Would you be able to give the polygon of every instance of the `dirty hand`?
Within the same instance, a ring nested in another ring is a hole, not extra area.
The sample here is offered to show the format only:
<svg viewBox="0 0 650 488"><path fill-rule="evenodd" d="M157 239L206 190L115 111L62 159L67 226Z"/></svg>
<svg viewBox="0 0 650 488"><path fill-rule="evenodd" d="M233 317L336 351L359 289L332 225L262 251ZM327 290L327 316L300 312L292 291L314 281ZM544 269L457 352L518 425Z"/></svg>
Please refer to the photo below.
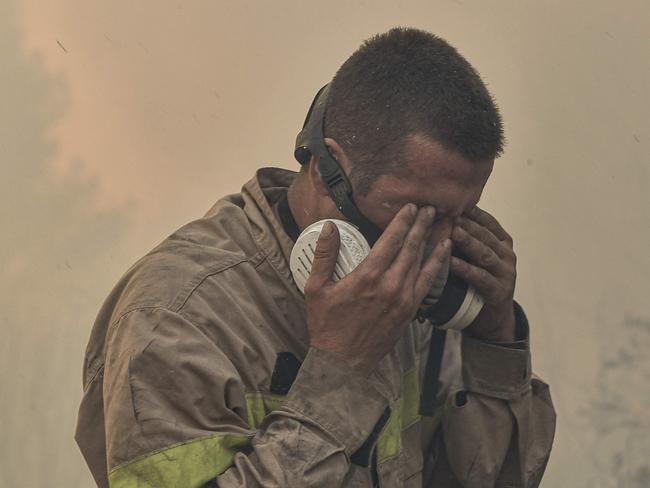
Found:
<svg viewBox="0 0 650 488"><path fill-rule="evenodd" d="M514 252L512 239L493 216L475 206L465 215L455 220L452 235L453 242L467 257L469 262L452 256L451 271L465 281L473 286L485 301L485 305L475 320L464 331L482 340L510 342L515 340L515 321L513 303L516 275L516 256Z"/></svg>
<svg viewBox="0 0 650 488"><path fill-rule="evenodd" d="M366 258L353 271L338 282L334 282L332 278L339 248L339 236L335 224L326 223L319 238L310 276L305 287L305 295L311 346L339 355L364 374L369 374L383 357L392 349L416 314L421 303L450 252L451 244L448 239L439 242L432 254L426 260L424 250L435 215L435 209L431 207L418 209L414 204L407 204L399 211L387 227Z"/></svg>

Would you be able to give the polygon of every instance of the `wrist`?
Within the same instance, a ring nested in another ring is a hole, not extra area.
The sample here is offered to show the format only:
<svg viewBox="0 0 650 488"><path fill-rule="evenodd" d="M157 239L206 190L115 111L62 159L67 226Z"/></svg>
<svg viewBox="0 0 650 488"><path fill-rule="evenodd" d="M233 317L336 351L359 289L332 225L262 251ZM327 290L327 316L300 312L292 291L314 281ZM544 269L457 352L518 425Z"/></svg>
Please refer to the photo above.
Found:
<svg viewBox="0 0 650 488"><path fill-rule="evenodd" d="M376 364L359 351L353 352L349 346L340 341L322 340L312 340L309 347L328 353L342 362L355 371L365 376L369 376L374 369Z"/></svg>
<svg viewBox="0 0 650 488"><path fill-rule="evenodd" d="M476 339L488 342L514 342L516 339L516 324L514 308L514 303L512 300L500 307L493 307L486 305L481 311L475 320L466 328L464 332Z"/></svg>
<svg viewBox="0 0 650 488"><path fill-rule="evenodd" d="M340 361L340 356L311 346L289 391L283 408L299 414L311 420L345 446L346 452L350 455L358 449L369 436L388 404L388 400L382 393L381 383L375 375L368 377L349 367L346 361Z"/></svg>

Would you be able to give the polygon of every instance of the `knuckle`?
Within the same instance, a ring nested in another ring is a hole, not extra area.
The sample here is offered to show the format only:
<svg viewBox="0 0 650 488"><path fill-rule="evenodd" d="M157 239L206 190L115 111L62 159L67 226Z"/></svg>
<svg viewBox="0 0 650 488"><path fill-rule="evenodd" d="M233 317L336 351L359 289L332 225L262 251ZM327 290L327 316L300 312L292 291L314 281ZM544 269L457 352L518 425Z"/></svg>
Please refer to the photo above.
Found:
<svg viewBox="0 0 650 488"><path fill-rule="evenodd" d="M390 247L393 248L399 248L401 247L403 243L403 239L397 236L393 235L389 238L388 242Z"/></svg>
<svg viewBox="0 0 650 488"><path fill-rule="evenodd" d="M376 290L371 290L367 288L364 288L356 292L355 296L355 300L360 303L372 304L376 299Z"/></svg>
<svg viewBox="0 0 650 488"><path fill-rule="evenodd" d="M329 257L330 253L328 246L322 245L319 243L316 247L314 251L314 259L317 260L321 260L326 258Z"/></svg>
<svg viewBox="0 0 650 488"><path fill-rule="evenodd" d="M400 313L400 315L405 315L409 313L412 309L413 307L413 299L409 297L401 297L398 304L398 309Z"/></svg>
<svg viewBox="0 0 650 488"><path fill-rule="evenodd" d="M454 266L459 272L464 273L466 272L467 268L467 264L464 260L454 257L452 257L452 262Z"/></svg>
<svg viewBox="0 0 650 488"><path fill-rule="evenodd" d="M495 265L496 263L496 257L493 252L489 251L486 251L480 256L479 261L481 265L487 267L491 267Z"/></svg>
<svg viewBox="0 0 650 488"><path fill-rule="evenodd" d="M401 313L407 307L408 303L408 297L406 294L402 293L398 293L393 296L393 307Z"/></svg>
<svg viewBox="0 0 650 488"><path fill-rule="evenodd" d="M378 280L380 276L378 272L374 269L365 269L359 271L357 275L359 284L364 287L370 287L374 285Z"/></svg>
<svg viewBox="0 0 650 488"><path fill-rule="evenodd" d="M312 298L318 293L318 289L316 285L310 280L308 280L305 285L304 290L304 294L306 298Z"/></svg>
<svg viewBox="0 0 650 488"><path fill-rule="evenodd" d="M456 231L453 235L455 241L462 245L463 245L467 244L468 240L468 234L467 234L463 232Z"/></svg>
<svg viewBox="0 0 650 488"><path fill-rule="evenodd" d="M412 254L416 254L419 250L420 244L415 239L411 238L405 242L403 247L408 253Z"/></svg>
<svg viewBox="0 0 650 488"><path fill-rule="evenodd" d="M422 272L423 278L424 280L428 288L429 288L433 287L437 280L437 275L434 273L430 271L424 271Z"/></svg>
<svg viewBox="0 0 650 488"><path fill-rule="evenodd" d="M395 282L391 281L392 282L387 282L381 285L379 289L380 296L389 301L393 302L397 296L399 291L399 288Z"/></svg>
<svg viewBox="0 0 650 488"><path fill-rule="evenodd" d="M482 272L478 274L477 280L480 286L484 288L488 287L490 282L488 273L486 272Z"/></svg>

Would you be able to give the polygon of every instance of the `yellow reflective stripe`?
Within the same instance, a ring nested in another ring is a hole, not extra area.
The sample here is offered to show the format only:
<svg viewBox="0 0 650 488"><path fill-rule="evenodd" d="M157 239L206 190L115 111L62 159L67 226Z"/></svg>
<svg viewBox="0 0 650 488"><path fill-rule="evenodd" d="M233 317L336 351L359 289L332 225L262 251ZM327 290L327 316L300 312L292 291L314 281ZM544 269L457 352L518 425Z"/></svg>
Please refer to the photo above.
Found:
<svg viewBox="0 0 650 488"><path fill-rule="evenodd" d="M402 450L401 423L401 418L402 410L400 401L400 406L391 411L391 415L388 422L382 431L376 445L377 455L377 462L380 463L387 459L397 455Z"/></svg>
<svg viewBox="0 0 650 488"><path fill-rule="evenodd" d="M416 358L415 366L404 373L402 380L401 397L398 405L392 412L388 422L377 441L377 462L380 463L398 455L402 449L402 432L422 419L419 413L420 401L420 358ZM427 430L436 430L442 414L442 407L430 418L426 418Z"/></svg>
<svg viewBox="0 0 650 488"><path fill-rule="evenodd" d="M415 367L405 373L402 380L402 395L400 400L401 416L401 427L403 431L420 419L419 409L420 403L420 371L419 369L420 363L417 359Z"/></svg>
<svg viewBox="0 0 650 488"><path fill-rule="evenodd" d="M419 367L419 360L416 360L416 365L405 373L402 379L400 403L391 411L391 415L387 424L379 437L377 444L377 455L378 463L395 456L402 450L402 431L406 429L420 420L419 410L420 396Z"/></svg>
<svg viewBox="0 0 650 488"><path fill-rule="evenodd" d="M191 440L144 456L114 468L109 475L109 487L115 488L185 487L189 488L200 487L223 472L232 464L235 454L249 444L252 436L229 434L217 434L213 436Z"/></svg>
<svg viewBox="0 0 650 488"><path fill-rule="evenodd" d="M199 487L222 473L232 464L235 454L250 443L252 436L229 434L217 434L209 437L191 440L147 455L114 468L109 475L109 487L114 488L185 487ZM412 425L421 420L419 413L420 392L419 369L420 362L418 359L415 366L403 375L400 403L393 411L377 442L378 464L399 454L402 449L402 432ZM285 400L285 396L256 392L246 393L246 403L248 422L251 428L257 429L268 413L281 407ZM440 421L441 411L437 411L427 423L429 428L435 428Z"/></svg>
<svg viewBox="0 0 650 488"><path fill-rule="evenodd" d="M420 399L420 361L418 357L414 367L405 372L402 380L400 401L396 408L392 409L390 417L377 442L377 450L378 464L397 455L402 451L402 432L422 419L419 413ZM268 413L281 407L285 401L285 396L258 392L246 393L246 401L248 421L251 428L258 428ZM428 428L436 428L440 419L441 411L437 411L431 419L427 419Z"/></svg>
<svg viewBox="0 0 650 488"><path fill-rule="evenodd" d="M269 394L258 392L252 392L245 395L246 399L247 415L248 423L251 428L258 428L264 418L270 411L277 410L284 404L285 396L273 394Z"/></svg>

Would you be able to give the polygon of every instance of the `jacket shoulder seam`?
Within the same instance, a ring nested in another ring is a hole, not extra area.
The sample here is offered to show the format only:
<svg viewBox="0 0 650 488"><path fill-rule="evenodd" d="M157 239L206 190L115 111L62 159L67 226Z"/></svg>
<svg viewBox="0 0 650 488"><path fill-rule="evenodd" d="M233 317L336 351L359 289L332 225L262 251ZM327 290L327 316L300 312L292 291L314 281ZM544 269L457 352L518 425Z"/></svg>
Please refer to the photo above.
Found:
<svg viewBox="0 0 650 488"><path fill-rule="evenodd" d="M226 270L246 262L250 263L252 266L257 267L266 259L266 254L261 250L249 258L243 257L222 262L207 269L204 273L198 274L198 277L188 281L185 287L190 289L185 293L180 293L178 298L170 304L166 304L157 300L141 301L133 304L112 320L107 328L106 335L107 337L111 334L119 323L129 315L139 311L160 309L179 316L191 322L182 312L184 306L195 291L208 277L216 275ZM84 384L84 390L95 381L96 381L104 367L105 363L105 359L99 363L95 364L93 368L89 368L87 372L90 377ZM102 358L105 358L109 341L107 340L104 345L104 349L102 353ZM178 301L181 304L175 305Z"/></svg>
<svg viewBox="0 0 650 488"><path fill-rule="evenodd" d="M217 275L227 270L235 267L246 262L256 268L266 258L266 254L260 250L256 254L249 258L242 258L230 260L208 269L194 280L190 280L186 286L188 287L188 291L184 294L180 294L177 298L169 307L171 311L180 314L183 308L194 293L209 277Z"/></svg>

